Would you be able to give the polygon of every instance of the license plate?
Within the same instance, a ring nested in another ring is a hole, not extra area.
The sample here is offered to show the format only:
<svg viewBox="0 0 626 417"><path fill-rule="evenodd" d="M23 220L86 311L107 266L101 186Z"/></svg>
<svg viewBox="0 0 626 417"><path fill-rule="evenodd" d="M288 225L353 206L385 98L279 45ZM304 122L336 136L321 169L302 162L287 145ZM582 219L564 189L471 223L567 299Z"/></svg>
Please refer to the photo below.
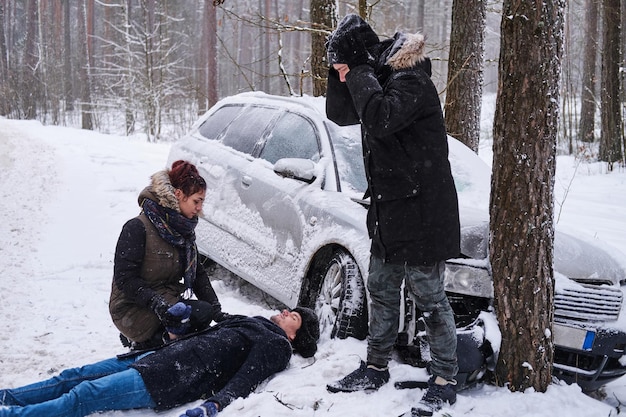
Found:
<svg viewBox="0 0 626 417"><path fill-rule="evenodd" d="M567 326L559 324L554 324L553 329L554 343L559 346L569 348L587 351L592 351L596 333L594 331Z"/></svg>

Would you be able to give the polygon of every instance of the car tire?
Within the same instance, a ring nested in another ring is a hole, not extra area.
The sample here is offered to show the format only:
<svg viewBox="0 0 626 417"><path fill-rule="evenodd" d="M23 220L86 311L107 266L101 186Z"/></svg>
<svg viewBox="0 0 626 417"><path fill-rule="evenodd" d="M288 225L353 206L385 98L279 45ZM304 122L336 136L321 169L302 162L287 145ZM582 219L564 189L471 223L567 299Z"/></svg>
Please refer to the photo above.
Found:
<svg viewBox="0 0 626 417"><path fill-rule="evenodd" d="M315 309L319 316L322 332L330 330L330 337L344 339L348 337L353 337L362 340L366 338L368 329L367 301L364 281L356 261L346 250L339 248L318 256L309 276L308 290L301 299L302 304Z"/></svg>

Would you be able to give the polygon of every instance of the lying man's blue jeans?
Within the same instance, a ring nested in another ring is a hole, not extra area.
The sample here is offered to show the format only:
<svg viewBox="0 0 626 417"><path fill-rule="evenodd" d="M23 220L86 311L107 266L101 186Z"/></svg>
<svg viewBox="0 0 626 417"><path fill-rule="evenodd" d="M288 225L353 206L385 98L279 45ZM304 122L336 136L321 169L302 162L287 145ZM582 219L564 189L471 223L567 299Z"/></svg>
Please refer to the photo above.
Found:
<svg viewBox="0 0 626 417"><path fill-rule="evenodd" d="M121 359L113 358L78 368L69 369L50 379L18 388L0 390L0 417L82 417L96 412L142 408L153 408L157 406L150 396L139 373L128 366L142 356ZM10 407L2 409L2 405Z"/></svg>

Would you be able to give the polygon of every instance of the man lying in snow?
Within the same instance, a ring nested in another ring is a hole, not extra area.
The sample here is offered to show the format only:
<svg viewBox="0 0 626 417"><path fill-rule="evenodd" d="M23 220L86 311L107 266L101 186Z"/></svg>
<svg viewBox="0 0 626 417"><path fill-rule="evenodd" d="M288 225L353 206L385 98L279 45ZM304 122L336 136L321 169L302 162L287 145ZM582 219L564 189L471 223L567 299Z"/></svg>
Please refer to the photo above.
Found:
<svg viewBox="0 0 626 417"><path fill-rule="evenodd" d="M285 369L294 351L307 358L315 354L319 337L319 322L313 310L301 306L266 318L235 315L201 332L181 337L153 351L145 352L133 352L82 367L69 369L50 379L19 388L0 390L0 417L28 416L67 417L82 417L96 412L142 408L167 409L204 398L205 402L198 407L187 411L182 417L212 417L238 397L246 397L259 384L272 375Z"/></svg>

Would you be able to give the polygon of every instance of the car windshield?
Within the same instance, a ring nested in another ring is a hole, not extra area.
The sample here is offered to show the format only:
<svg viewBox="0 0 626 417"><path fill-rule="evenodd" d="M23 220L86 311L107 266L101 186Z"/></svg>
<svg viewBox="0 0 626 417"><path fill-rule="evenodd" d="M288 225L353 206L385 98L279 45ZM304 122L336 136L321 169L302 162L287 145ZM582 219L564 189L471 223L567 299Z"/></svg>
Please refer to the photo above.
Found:
<svg viewBox="0 0 626 417"><path fill-rule="evenodd" d="M449 137L449 158L457 191L462 198L461 203L476 207L487 208L490 185L490 168L477 155L464 145L455 139ZM354 198L362 198L367 186L363 164L361 134L360 125L340 126L333 123L328 123L332 139L342 191L355 194Z"/></svg>
<svg viewBox="0 0 626 417"><path fill-rule="evenodd" d="M334 151L337 163L337 169L341 184L341 191L353 194L355 198L362 198L367 188L367 184L364 170L362 148L360 125L343 126L339 126L333 123L327 123L332 138Z"/></svg>

